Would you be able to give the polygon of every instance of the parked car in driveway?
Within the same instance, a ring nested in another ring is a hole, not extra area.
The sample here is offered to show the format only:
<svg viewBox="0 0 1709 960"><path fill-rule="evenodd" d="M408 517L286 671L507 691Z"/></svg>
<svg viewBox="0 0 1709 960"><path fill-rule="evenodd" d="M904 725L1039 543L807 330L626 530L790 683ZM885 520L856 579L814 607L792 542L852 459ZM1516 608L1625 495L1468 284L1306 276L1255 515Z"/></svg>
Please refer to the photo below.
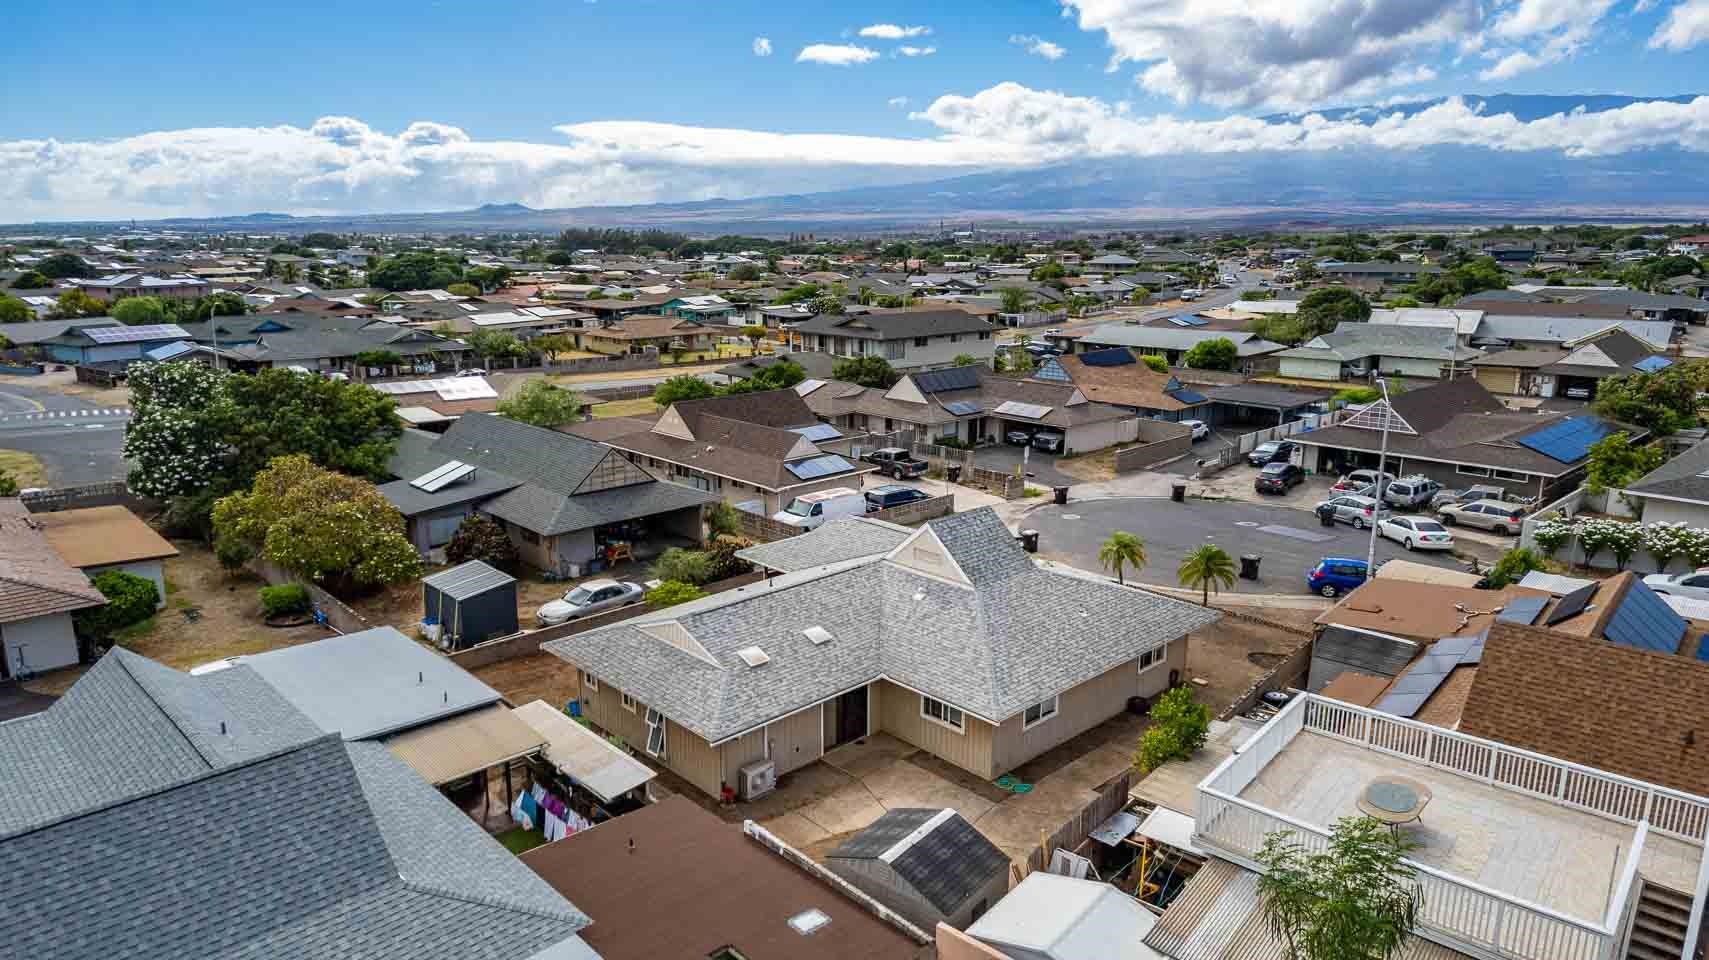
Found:
<svg viewBox="0 0 1709 960"><path fill-rule="evenodd" d="M1439 484L1421 475L1412 475L1391 481L1382 491L1381 499L1388 505L1402 510L1417 511L1431 506L1435 496L1441 489Z"/></svg>
<svg viewBox="0 0 1709 960"><path fill-rule="evenodd" d="M898 447L889 447L870 451L863 454L860 459L880 468L881 473L894 479L906 479L922 476L929 470L929 463L923 459L912 456L906 449Z"/></svg>
<svg viewBox="0 0 1709 960"><path fill-rule="evenodd" d="M1463 488L1439 490L1432 500L1431 507L1438 508L1457 503L1468 503L1484 500L1502 501L1505 497L1505 488L1493 485L1474 485Z"/></svg>
<svg viewBox="0 0 1709 960"><path fill-rule="evenodd" d="M587 581L566 592L562 597L544 604L537 611L536 618L541 625L559 624L618 607L641 603L644 597L644 589L636 583L602 579Z"/></svg>
<svg viewBox="0 0 1709 960"><path fill-rule="evenodd" d="M1305 477L1302 469L1290 463L1270 463L1263 467L1254 481L1255 490L1260 493L1285 493L1292 487L1304 482Z"/></svg>
<svg viewBox="0 0 1709 960"><path fill-rule="evenodd" d="M1013 429L1008 431L1004 435L1005 443L1018 446L1026 446L1030 444L1032 439L1032 433L1022 429Z"/></svg>
<svg viewBox="0 0 1709 960"><path fill-rule="evenodd" d="M1709 601L1709 570L1699 570L1674 575L1654 574L1644 577L1644 583L1657 593Z"/></svg>
<svg viewBox="0 0 1709 960"><path fill-rule="evenodd" d="M1210 429L1205 422L1198 420L1182 420L1181 423L1190 427L1191 431L1191 442L1197 442L1210 436Z"/></svg>
<svg viewBox="0 0 1709 960"><path fill-rule="evenodd" d="M1063 434L1050 431L1040 431L1033 436L1031 442L1032 447L1041 451L1054 454L1061 452L1064 438Z"/></svg>
<svg viewBox="0 0 1709 960"><path fill-rule="evenodd" d="M867 490L864 494L867 505L867 512L874 512L930 498L931 494L918 489L898 484L886 484Z"/></svg>
<svg viewBox="0 0 1709 960"><path fill-rule="evenodd" d="M1290 441L1280 441L1272 440L1260 444L1247 455L1247 460L1251 465L1260 467L1273 462L1286 462L1291 460L1296 446Z"/></svg>
<svg viewBox="0 0 1709 960"><path fill-rule="evenodd" d="M1518 533L1525 511L1524 506L1483 499L1474 503L1452 504L1438 510L1438 520L1447 525L1459 524L1488 530L1502 536Z"/></svg>
<svg viewBox="0 0 1709 960"><path fill-rule="evenodd" d="M1329 599L1351 591L1364 583L1367 578L1367 563L1363 560L1348 558L1326 557L1308 572L1306 578L1308 589Z"/></svg>
<svg viewBox="0 0 1709 960"><path fill-rule="evenodd" d="M1357 469L1349 472L1337 480L1331 488L1331 492L1370 495L1380 476L1385 490L1395 479L1393 475L1385 472L1381 473L1371 469Z"/></svg>
<svg viewBox="0 0 1709 960"><path fill-rule="evenodd" d="M803 494L795 498L783 509L772 516L773 520L808 531L815 529L830 519L848 516L856 516L867 512L866 499L858 492L852 488L840 487Z"/></svg>
<svg viewBox="0 0 1709 960"><path fill-rule="evenodd" d="M1386 517L1389 513L1373 497L1359 495L1347 494L1334 497L1319 503L1313 510L1321 517L1327 512L1334 521L1350 523L1355 529L1364 529Z"/></svg>
<svg viewBox="0 0 1709 960"><path fill-rule="evenodd" d="M1454 544L1453 536L1440 522L1423 517L1391 517L1378 522L1377 535L1401 544L1406 550L1451 550Z"/></svg>

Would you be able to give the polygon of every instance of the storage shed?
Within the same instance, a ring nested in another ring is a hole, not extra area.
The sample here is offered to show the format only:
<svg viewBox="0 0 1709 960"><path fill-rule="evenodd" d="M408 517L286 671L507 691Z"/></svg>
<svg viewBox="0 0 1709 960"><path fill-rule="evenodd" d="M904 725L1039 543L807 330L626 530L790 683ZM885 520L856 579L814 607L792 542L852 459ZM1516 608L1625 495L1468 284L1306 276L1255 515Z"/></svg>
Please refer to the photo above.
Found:
<svg viewBox="0 0 1709 960"><path fill-rule="evenodd" d="M830 853L825 866L922 929L930 929L940 922L965 930L1008 891L1009 857L953 809L898 808L889 811Z"/></svg>
<svg viewBox="0 0 1709 960"><path fill-rule="evenodd" d="M448 649L461 649L498 637L519 632L515 578L479 560L472 560L423 579L424 622L439 626L439 644Z"/></svg>

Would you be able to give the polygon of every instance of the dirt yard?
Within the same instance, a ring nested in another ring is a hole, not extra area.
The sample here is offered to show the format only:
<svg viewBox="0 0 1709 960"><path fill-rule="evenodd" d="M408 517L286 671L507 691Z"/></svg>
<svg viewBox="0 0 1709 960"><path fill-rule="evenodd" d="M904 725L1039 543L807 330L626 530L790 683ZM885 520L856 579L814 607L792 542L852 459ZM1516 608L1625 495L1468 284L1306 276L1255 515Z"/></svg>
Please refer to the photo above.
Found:
<svg viewBox="0 0 1709 960"><path fill-rule="evenodd" d="M1212 626L1189 636L1187 680L1205 679L1209 684L1195 687L1199 699L1219 714L1248 690L1255 681L1268 672L1306 638L1286 630L1229 617ZM1241 607L1230 604L1227 609L1264 617L1290 627L1306 629L1320 611Z"/></svg>
<svg viewBox="0 0 1709 960"><path fill-rule="evenodd" d="M579 696L579 682L575 668L559 658L548 653L541 653L476 668L470 672L503 695L510 702L518 705L539 699L562 709L567 702Z"/></svg>
<svg viewBox="0 0 1709 960"><path fill-rule="evenodd" d="M101 406L129 406L131 393L127 387L103 388L77 382L74 372L68 368L61 371L44 373L38 376L0 375L0 385L13 385L49 391L80 398Z"/></svg>

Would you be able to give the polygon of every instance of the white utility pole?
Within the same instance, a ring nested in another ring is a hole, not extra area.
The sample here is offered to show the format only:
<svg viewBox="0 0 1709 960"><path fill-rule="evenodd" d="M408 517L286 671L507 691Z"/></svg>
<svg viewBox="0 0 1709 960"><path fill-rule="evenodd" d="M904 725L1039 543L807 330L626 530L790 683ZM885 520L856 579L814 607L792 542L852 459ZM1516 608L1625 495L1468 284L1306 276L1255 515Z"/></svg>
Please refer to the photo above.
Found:
<svg viewBox="0 0 1709 960"><path fill-rule="evenodd" d="M1373 510L1367 554L1367 578L1373 578L1375 574L1374 554L1377 537L1377 530L1383 508L1383 495L1384 491L1383 478L1386 467L1386 457L1389 435L1389 426L1393 415L1389 405L1389 395L1385 378L1378 378L1377 382L1382 392L1382 401L1385 407L1382 426L1379 462L1373 492L1376 505Z"/></svg>

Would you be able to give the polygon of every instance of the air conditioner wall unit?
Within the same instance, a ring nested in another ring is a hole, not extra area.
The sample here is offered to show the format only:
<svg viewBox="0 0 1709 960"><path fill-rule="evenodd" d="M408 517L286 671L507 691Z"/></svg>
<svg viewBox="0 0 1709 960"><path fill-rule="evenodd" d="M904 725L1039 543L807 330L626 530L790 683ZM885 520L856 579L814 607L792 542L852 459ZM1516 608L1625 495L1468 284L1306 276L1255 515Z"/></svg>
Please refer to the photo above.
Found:
<svg viewBox="0 0 1709 960"><path fill-rule="evenodd" d="M774 761L762 760L750 763L740 768L739 794L742 799L751 801L767 795L775 789L777 776Z"/></svg>

